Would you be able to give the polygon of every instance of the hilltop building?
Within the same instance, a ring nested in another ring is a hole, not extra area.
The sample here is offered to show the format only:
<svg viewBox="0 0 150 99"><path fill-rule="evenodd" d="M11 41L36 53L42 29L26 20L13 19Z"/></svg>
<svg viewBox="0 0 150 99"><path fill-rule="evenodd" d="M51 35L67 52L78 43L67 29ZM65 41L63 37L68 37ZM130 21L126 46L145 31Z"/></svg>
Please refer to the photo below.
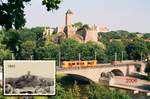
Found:
<svg viewBox="0 0 150 99"><path fill-rule="evenodd" d="M109 32L110 31L107 27L103 26L105 27L98 27L98 31L101 32L106 33L104 32Z"/></svg>
<svg viewBox="0 0 150 99"><path fill-rule="evenodd" d="M85 42L84 40L85 43L89 41L92 41L97 42L98 40L97 27L95 25L86 30L86 31Z"/></svg>
<svg viewBox="0 0 150 99"><path fill-rule="evenodd" d="M66 37L69 38L74 38L78 40L78 41L85 42L85 43L89 41L92 41L97 42L98 40L98 34L96 33L101 32L109 32L110 30L106 27L99 27L95 26L95 25L90 27L90 28L86 30L85 37L86 38L83 38L79 35L77 33L77 28L73 26L72 18L73 18L74 13L69 9L65 14L65 26L53 28L51 27L45 27L43 34L44 38L48 38L47 37L52 35L54 33L65 33Z"/></svg>

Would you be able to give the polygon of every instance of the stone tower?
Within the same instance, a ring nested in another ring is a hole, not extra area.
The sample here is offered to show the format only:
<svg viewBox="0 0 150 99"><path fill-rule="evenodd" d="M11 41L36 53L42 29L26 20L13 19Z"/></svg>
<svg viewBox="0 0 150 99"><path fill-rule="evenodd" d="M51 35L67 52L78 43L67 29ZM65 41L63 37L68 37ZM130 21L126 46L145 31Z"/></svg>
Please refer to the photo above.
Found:
<svg viewBox="0 0 150 99"><path fill-rule="evenodd" d="M65 26L66 24L66 29L67 37L70 37L75 34L75 29L72 25L72 20L73 12L69 9L66 13L66 18L65 22L66 20L65 24L66 22Z"/></svg>
<svg viewBox="0 0 150 99"><path fill-rule="evenodd" d="M66 21L65 19L66 23L66 26L68 26L72 25L72 20L73 12L69 9L66 13Z"/></svg>

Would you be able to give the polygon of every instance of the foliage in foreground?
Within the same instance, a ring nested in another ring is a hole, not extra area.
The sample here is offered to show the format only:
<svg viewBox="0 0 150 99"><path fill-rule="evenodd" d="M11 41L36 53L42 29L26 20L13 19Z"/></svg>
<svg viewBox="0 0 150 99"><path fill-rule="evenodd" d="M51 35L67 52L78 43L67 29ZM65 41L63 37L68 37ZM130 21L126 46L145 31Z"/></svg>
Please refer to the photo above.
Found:
<svg viewBox="0 0 150 99"><path fill-rule="evenodd" d="M70 88L65 91L64 92L64 88L59 84L55 85L58 87L56 87L56 91L57 95L51 99L84 99L82 98L89 99L131 99L131 97L126 94L126 93L114 90L110 90L110 89L101 85L97 84L88 85L86 88L86 94L84 95L82 95L80 91L81 91L80 87L76 84L78 83L75 83L72 88Z"/></svg>
<svg viewBox="0 0 150 99"><path fill-rule="evenodd" d="M93 84L94 85L89 85L87 88L88 93L87 94L89 99L131 99L131 97L130 97L125 93L118 91L114 90L110 90L110 89L104 87L104 86Z"/></svg>
<svg viewBox="0 0 150 99"><path fill-rule="evenodd" d="M24 10L26 5L29 3L30 3L31 0L0 0L0 17L1 21L0 22L0 26L4 27L7 31L8 30L14 27L16 29L18 29L24 26L26 22ZM63 1L61 0L41 0L42 4L42 5L46 6L47 10L48 11L57 10L59 8L59 4Z"/></svg>

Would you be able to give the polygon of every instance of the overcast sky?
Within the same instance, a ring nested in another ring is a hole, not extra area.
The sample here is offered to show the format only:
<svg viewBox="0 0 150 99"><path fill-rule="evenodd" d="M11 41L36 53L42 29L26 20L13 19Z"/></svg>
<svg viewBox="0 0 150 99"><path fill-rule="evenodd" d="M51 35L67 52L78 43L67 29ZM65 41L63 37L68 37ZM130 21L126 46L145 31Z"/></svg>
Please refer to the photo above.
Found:
<svg viewBox="0 0 150 99"><path fill-rule="evenodd" d="M26 26L26 27L45 26L52 26L50 27L63 26L65 23L65 12L69 9L71 9L74 14L73 21L73 22L77 22L82 21L80 22L86 23L90 25L105 26L109 27L112 30L127 30L131 32L145 32L150 33L150 0L64 0L61 5L59 9L52 12L48 12L46 11L46 7L42 6L41 3L42 0L32 0L31 5L27 5L26 10L25 12L27 21Z"/></svg>

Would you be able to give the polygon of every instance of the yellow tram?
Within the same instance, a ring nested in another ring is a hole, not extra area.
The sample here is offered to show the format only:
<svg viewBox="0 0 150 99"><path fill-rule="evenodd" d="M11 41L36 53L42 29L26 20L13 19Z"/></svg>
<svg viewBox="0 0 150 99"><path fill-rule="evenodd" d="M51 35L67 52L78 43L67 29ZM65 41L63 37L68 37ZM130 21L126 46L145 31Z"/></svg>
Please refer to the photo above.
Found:
<svg viewBox="0 0 150 99"><path fill-rule="evenodd" d="M97 63L97 60L88 60L86 61L63 61L62 64L62 68L82 68L91 67L95 67Z"/></svg>

